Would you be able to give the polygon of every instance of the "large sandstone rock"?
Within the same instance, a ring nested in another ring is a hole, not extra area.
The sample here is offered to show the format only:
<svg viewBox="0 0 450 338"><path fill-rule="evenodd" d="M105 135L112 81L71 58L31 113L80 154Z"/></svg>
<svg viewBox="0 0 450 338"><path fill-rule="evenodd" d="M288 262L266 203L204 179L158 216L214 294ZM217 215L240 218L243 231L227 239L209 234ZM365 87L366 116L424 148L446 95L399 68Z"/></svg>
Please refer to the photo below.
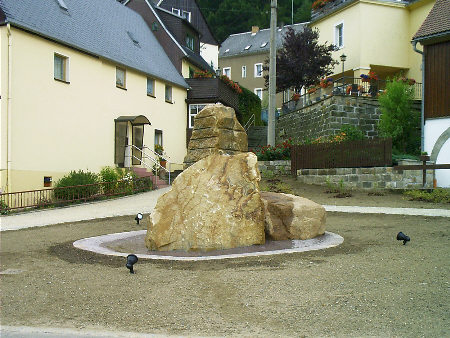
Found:
<svg viewBox="0 0 450 338"><path fill-rule="evenodd" d="M257 157L252 153L243 153L236 155L211 155L197 162L179 175L173 183L172 189L158 199L157 204L150 217L146 239L146 246L152 250L199 250L204 251L216 249L224 249L265 243L264 222L264 207L258 189L258 183L260 176L257 166Z"/></svg>
<svg viewBox="0 0 450 338"><path fill-rule="evenodd" d="M326 211L322 206L308 199L288 194L268 192L261 192L261 197L265 207L265 229L267 237L275 240L298 239L304 240L316 237L325 233Z"/></svg>
<svg viewBox="0 0 450 338"><path fill-rule="evenodd" d="M247 135L244 129L237 120L234 109L220 104L206 106L194 119L194 128L189 142L187 154L184 160L186 168L199 160L213 154L228 154L232 155L248 151L248 146Z"/></svg>

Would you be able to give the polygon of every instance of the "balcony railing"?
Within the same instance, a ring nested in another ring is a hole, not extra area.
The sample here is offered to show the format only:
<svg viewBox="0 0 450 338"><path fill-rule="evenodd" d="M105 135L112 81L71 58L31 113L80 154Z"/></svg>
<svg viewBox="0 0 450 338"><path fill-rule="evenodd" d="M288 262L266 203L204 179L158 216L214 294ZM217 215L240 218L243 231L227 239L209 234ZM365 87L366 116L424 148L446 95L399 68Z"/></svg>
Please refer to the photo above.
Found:
<svg viewBox="0 0 450 338"><path fill-rule="evenodd" d="M320 87L305 94L298 97L296 100L292 99L283 103L282 109L282 113L286 113L298 110L327 98L332 95L349 96L376 98L385 90L387 80L372 80L366 81L360 78L344 77L336 80L329 86L325 88ZM422 83L414 83L412 86L414 99L417 100L422 100Z"/></svg>
<svg viewBox="0 0 450 338"><path fill-rule="evenodd" d="M238 111L239 107L239 101L238 94L225 84L221 79L217 78L191 78L186 80L191 88L188 92L187 101L194 103L212 103L221 102L228 106L229 106Z"/></svg>

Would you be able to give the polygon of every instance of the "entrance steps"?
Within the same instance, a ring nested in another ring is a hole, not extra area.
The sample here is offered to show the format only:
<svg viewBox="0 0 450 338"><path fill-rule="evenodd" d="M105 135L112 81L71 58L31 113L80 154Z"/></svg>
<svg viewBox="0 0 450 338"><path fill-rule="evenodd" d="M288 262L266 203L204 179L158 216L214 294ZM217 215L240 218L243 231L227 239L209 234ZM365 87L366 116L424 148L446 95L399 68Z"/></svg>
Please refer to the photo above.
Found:
<svg viewBox="0 0 450 338"><path fill-rule="evenodd" d="M136 174L139 177L150 177L152 181L154 188L154 189L165 188L163 187L168 187L169 185L165 180L155 175L150 171L149 170L148 172L146 168L137 167L133 167L132 169Z"/></svg>
<svg viewBox="0 0 450 338"><path fill-rule="evenodd" d="M260 148L266 145L267 145L267 126L251 126L247 132L248 136L248 146L249 150L251 149L255 149Z"/></svg>

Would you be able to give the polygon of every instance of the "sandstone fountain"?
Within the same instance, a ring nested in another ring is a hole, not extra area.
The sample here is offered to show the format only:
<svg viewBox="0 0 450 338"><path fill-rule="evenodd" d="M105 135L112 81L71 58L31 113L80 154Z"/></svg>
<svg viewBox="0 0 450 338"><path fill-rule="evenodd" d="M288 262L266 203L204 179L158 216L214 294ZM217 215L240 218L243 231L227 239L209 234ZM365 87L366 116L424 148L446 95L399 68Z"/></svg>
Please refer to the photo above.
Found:
<svg viewBox="0 0 450 338"><path fill-rule="evenodd" d="M233 109L219 104L205 107L195 118L194 128L185 159L187 169L173 181L172 189L158 199L157 205L149 217L147 233L145 240L148 249L162 251L178 250L189 251L208 251L264 244L266 239L276 240L297 239L309 239L325 234L325 208L307 199L292 195L259 191L260 174L257 165L257 156L247 151L247 134L237 120Z"/></svg>

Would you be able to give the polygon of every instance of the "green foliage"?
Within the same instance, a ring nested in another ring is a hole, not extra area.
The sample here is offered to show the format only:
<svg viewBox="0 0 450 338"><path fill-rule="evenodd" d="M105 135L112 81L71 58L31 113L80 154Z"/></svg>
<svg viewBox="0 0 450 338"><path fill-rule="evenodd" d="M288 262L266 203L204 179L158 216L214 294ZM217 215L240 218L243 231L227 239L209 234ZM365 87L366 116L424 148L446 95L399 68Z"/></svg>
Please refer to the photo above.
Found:
<svg viewBox="0 0 450 338"><path fill-rule="evenodd" d="M98 175L89 171L85 172L80 170L78 171L72 171L67 175L62 178L56 183L55 188L62 188L71 187L73 188L61 189L55 189L54 193L56 199L61 200L66 200L68 201L76 199L87 199L99 193L100 187L97 185L91 185L99 182ZM90 185L92 186L76 187L74 186L80 186L81 185Z"/></svg>
<svg viewBox="0 0 450 338"><path fill-rule="evenodd" d="M422 201L436 203L450 203L450 189L437 188L430 192L421 190L417 190L407 191L403 194L408 197L409 200Z"/></svg>
<svg viewBox="0 0 450 338"><path fill-rule="evenodd" d="M395 79L386 83L386 91L379 96L379 101L382 114L381 115L378 128L381 137L392 137L394 151L412 154L419 154L420 148L420 112L416 111L412 109L413 91L412 87L402 81Z"/></svg>
<svg viewBox="0 0 450 338"><path fill-rule="evenodd" d="M241 86L242 91L239 95L239 106L240 114L237 115L237 117L242 126L244 126L246 122L250 119L251 115L255 114L255 125L259 126L263 125L261 118L261 101L258 96L249 90Z"/></svg>
<svg viewBox="0 0 450 338"><path fill-rule="evenodd" d="M252 0L196 0L213 33L219 43L223 42L230 34L245 32L251 30L251 26L255 25L261 28L268 28L270 25L270 1ZM306 22L310 20L311 8L312 0L293 0L294 10L294 23ZM277 21L280 23L291 24L291 1L278 1Z"/></svg>
<svg viewBox="0 0 450 338"><path fill-rule="evenodd" d="M332 183L328 177L326 181L327 188L326 193L335 193L334 197L339 198L353 197L352 196L351 189L345 186L344 181L343 179L340 180L338 184Z"/></svg>
<svg viewBox="0 0 450 338"><path fill-rule="evenodd" d="M114 182L118 180L119 180L119 174L115 167L105 167L103 168L102 168L99 175L101 180L101 182Z"/></svg>
<svg viewBox="0 0 450 338"><path fill-rule="evenodd" d="M352 125L343 125L340 130L341 133L345 134L345 140L361 140L365 139L365 137L364 132L357 127Z"/></svg>
<svg viewBox="0 0 450 338"><path fill-rule="evenodd" d="M0 201L0 213L1 215L5 215L9 214L10 210L8 205L5 201L1 200Z"/></svg>
<svg viewBox="0 0 450 338"><path fill-rule="evenodd" d="M285 160L290 159L290 150L292 146L292 139L288 139L282 143L275 146L264 146L259 150L254 153L257 155L259 161Z"/></svg>
<svg viewBox="0 0 450 338"><path fill-rule="evenodd" d="M395 152L393 152L392 157L393 166L394 165L398 165L399 160L403 159L407 159L419 161L420 160L418 156L414 155L406 154Z"/></svg>

